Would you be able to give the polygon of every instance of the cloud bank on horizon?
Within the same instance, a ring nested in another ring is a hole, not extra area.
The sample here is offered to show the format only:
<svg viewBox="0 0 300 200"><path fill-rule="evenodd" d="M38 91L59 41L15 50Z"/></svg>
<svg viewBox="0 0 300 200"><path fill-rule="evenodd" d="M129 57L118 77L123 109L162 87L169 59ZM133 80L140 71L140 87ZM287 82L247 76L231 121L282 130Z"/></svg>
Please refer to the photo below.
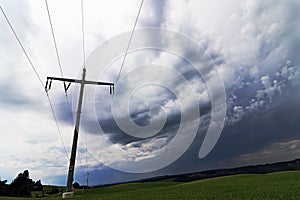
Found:
<svg viewBox="0 0 300 200"><path fill-rule="evenodd" d="M244 0L217 1L198 1L194 0L154 1L146 0L144 4L137 28L158 27L175 31L186 35L202 47L214 62L224 82L227 98L227 114L224 128L220 139L210 154L202 160L197 157L211 116L210 96L202 78L184 61L165 52L149 50L134 52L128 55L122 74L129 72L137 66L156 63L171 66L188 80L197 95L197 99L201 113L200 124L192 120L185 127L186 132L195 127L199 130L192 145L176 162L161 170L145 174L126 174L104 167L121 160L130 161L148 159L165 151L165 146L171 142L180 122L180 103L174 94L165 88L153 85L143 87L132 96L129 108L133 121L139 125L147 125L153 120L161 120L167 115L167 121L160 133L155 137L139 139L126 135L117 125L111 114L109 95L106 89L96 88L96 109L99 122L106 134L101 140L101 152L94 157L85 158L85 138L95 130L89 120L89 113L83 112L81 135L79 145L76 180L83 180L87 162L93 175L90 183L97 184L129 180L157 175L189 172L212 168L226 167L279 161L298 158L300 149L300 125L296 122L300 115L298 103L300 99L300 59L298 55L300 48L300 12L300 2L296 0L280 1L271 0L257 1ZM44 93L15 40L4 18L0 17L1 64L0 83L1 92L0 101L1 118L0 177L11 180L20 170L29 169L35 179L41 179L46 183L64 184L68 161L58 134ZM26 1L9 1L1 0L0 4L5 10L25 47L43 79L48 75L59 76L46 10L44 2ZM88 56L103 42L120 33L131 30L140 1L121 2L84 1L85 14L86 50ZM65 76L78 78L83 61L82 48L80 1L54 1L48 1ZM50 94L55 104L63 139L68 151L72 140L72 124L65 100L62 85L54 82ZM189 97L189 92L184 83L176 81L175 77L157 74L158 78L163 82L169 82L182 97ZM122 59L118 58L103 77L104 81L115 81ZM135 77L127 80L126 85L121 85L122 90L130 89L137 79L142 79L152 72L148 68ZM120 102L115 109L121 109L127 102ZM129 154L113 153L117 151L126 150ZM189 49L183 45L182 49L189 55ZM189 98L184 98L183 102L189 106ZM183 112L188 113L193 107L187 107ZM160 104L149 112L151 106Z"/></svg>

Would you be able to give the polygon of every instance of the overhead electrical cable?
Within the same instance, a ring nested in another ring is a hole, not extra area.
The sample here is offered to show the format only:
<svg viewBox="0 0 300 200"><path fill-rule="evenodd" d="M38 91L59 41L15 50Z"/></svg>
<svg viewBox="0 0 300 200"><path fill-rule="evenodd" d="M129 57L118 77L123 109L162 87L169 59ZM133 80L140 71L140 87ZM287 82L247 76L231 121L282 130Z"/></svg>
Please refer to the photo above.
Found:
<svg viewBox="0 0 300 200"><path fill-rule="evenodd" d="M123 68L126 58L126 57L128 53L129 48L133 37L134 31L135 29L140 15L144 1L145 0L142 0L140 5L139 8L138 13L136 17L134 25L130 36L128 44L126 49L125 54L123 58L119 73L117 78L116 83L117 84L120 78L121 72Z"/></svg>
<svg viewBox="0 0 300 200"><path fill-rule="evenodd" d="M56 117L54 109L50 98L48 93L47 91L47 96L48 102L49 102L53 117L55 121L56 126L60 137L61 143L63 144L64 152L66 155L67 160L69 160L69 156L67 151L65 145L61 132L60 127L59 129L58 121Z"/></svg>
<svg viewBox="0 0 300 200"><path fill-rule="evenodd" d="M45 0L45 3L48 15L49 22L51 30L53 40L56 53L56 55L58 63L60 69L60 73L63 78L63 72L61 64L60 57L58 51L58 49L55 37L54 30L52 23L51 16L49 9L47 0Z"/></svg>

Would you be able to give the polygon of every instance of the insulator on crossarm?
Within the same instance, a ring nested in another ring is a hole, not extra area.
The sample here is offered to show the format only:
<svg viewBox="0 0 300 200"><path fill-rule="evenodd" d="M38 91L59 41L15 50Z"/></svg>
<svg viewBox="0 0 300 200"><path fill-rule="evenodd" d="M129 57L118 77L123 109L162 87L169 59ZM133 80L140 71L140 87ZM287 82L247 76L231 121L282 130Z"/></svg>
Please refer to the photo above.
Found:
<svg viewBox="0 0 300 200"><path fill-rule="evenodd" d="M52 89L51 88L52 83L52 79L50 79L49 87L48 90Z"/></svg>
<svg viewBox="0 0 300 200"><path fill-rule="evenodd" d="M48 87L47 89L48 85L48 79L47 79L45 87L45 91L48 92Z"/></svg>
<svg viewBox="0 0 300 200"><path fill-rule="evenodd" d="M113 96L114 94L114 86L112 85L110 85L110 95Z"/></svg>

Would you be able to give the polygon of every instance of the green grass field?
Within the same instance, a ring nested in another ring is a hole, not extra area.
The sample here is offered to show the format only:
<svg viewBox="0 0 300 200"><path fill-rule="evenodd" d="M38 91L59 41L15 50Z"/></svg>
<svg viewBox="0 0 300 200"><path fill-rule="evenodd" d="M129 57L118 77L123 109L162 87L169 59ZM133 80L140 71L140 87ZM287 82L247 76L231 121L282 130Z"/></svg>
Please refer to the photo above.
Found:
<svg viewBox="0 0 300 200"><path fill-rule="evenodd" d="M127 200L125 199L132 200L144 199L148 200L173 199L186 199L191 200L195 199L208 200L260 200L300 200L300 171L293 171L291 172L284 172L261 175L240 175L221 177L185 183L163 182L139 183L135 183L125 184L102 188L95 189L91 189L87 191L76 191L76 197L73 199L95 200L99 199L104 200L114 200L118 199ZM46 197L41 199L48 200L52 200L61 199L61 195ZM20 200L23 198L0 198L0 200L4 199L13 200Z"/></svg>

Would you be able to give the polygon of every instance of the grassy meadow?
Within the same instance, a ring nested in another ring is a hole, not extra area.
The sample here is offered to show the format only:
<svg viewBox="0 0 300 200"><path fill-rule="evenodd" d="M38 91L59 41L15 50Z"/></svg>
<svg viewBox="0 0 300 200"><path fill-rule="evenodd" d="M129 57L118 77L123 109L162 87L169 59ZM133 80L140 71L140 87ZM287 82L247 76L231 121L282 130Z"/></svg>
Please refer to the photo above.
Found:
<svg viewBox="0 0 300 200"><path fill-rule="evenodd" d="M184 199L191 200L195 199L208 200L251 200L300 200L300 171L287 172L273 173L261 175L238 175L213 178L202 180L185 183L165 182L134 183L124 184L101 188L91 189L87 191L76 191L74 199L91 200L114 200L118 199L127 200L125 199L132 200L144 199L148 200L175 199ZM52 196L41 198L45 200L52 200L61 199L61 194ZM0 197L0 200L4 199L11 200L16 200L29 199L27 198L8 198Z"/></svg>

